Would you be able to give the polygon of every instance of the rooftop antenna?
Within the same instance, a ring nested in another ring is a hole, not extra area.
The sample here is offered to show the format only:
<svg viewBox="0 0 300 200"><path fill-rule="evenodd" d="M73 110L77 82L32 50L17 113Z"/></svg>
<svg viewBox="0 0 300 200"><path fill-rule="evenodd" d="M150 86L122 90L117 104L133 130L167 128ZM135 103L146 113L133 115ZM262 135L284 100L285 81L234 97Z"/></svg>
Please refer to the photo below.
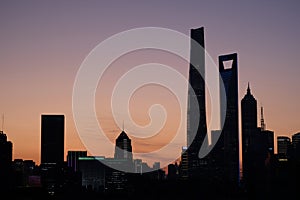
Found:
<svg viewBox="0 0 300 200"><path fill-rule="evenodd" d="M124 133L124 121L123 119L122 130Z"/></svg>
<svg viewBox="0 0 300 200"><path fill-rule="evenodd" d="M4 114L2 114L2 121L1 132L3 132L4 122Z"/></svg>
<svg viewBox="0 0 300 200"><path fill-rule="evenodd" d="M265 122L264 121L263 112L263 108L261 105L261 129L263 132L266 128Z"/></svg>

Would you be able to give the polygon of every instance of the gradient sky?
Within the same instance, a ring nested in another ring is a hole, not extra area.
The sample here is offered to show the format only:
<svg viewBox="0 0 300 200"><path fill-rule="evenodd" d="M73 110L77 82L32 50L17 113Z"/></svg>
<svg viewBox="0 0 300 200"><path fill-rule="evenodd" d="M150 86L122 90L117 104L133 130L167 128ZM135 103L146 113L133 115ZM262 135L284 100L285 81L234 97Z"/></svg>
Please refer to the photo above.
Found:
<svg viewBox="0 0 300 200"><path fill-rule="evenodd" d="M40 163L40 115L44 113L66 114L66 123L65 150L85 150L75 128L72 112L72 93L75 76L81 64L90 51L102 41L116 33L134 28L151 26L169 28L189 35L191 28L205 27L205 43L207 51L216 62L219 55L234 52L238 52L239 88L239 97L242 98L246 92L247 82L250 82L252 92L260 105L264 106L264 115L267 128L275 132L275 136L282 135L290 136L300 131L299 115L300 111L299 101L300 97L299 61L300 53L300 17L298 1L233 1L97 1L93 0L85 1L46 1L28 0L24 1L2 0L0 4L0 89L1 93L0 106L0 114L4 114L4 124L3 129L9 140L13 142L13 158L33 159L36 163ZM116 133L112 138L121 131L113 121L101 121L106 130ZM140 125L148 120L144 113L135 112L136 120L141 120ZM143 101L142 96L137 95L136 100ZM105 92L96 98L101 99ZM115 78L108 75L108 80ZM103 113L100 107L97 112Z"/></svg>

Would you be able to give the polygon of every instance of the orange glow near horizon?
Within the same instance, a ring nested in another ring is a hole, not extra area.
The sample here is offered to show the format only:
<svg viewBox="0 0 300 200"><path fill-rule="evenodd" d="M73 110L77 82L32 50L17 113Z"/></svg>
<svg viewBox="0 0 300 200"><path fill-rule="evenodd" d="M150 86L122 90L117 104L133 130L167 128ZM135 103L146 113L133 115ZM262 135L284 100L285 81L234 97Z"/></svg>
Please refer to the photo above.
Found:
<svg viewBox="0 0 300 200"><path fill-rule="evenodd" d="M298 7L291 3L277 2L275 6L260 2L237 2L233 4L204 2L174 2L171 7L169 2L155 1L133 4L97 1L89 2L78 1L70 3L51 1L44 2L30 0L25 2L1 1L0 6L1 45L0 50L0 89L1 93L0 104L0 115L4 114L3 130L13 145L13 159L34 160L38 165L40 161L40 115L45 114L65 114L65 157L68 150L87 150L76 129L72 111L72 95L74 82L79 68L86 57L96 45L117 33L139 27L164 27L189 35L191 28L205 27L205 48L216 64L219 55L237 52L238 56L239 100L245 95L248 81L250 83L251 91L257 101L259 110L260 106L264 106L264 117L267 129L274 131L275 152L277 152L276 137L282 135L290 137L294 134L300 132L299 116L300 110L299 100L300 96L299 37L300 32ZM142 51L131 52L117 59L109 68L99 82L95 95L95 106L98 120L112 143L122 129L112 117L110 96L114 85L123 74L138 65L155 62L171 66L186 78L189 64L171 53L147 49ZM143 152L158 149L170 140L178 126L179 114L178 102L172 92L156 85L148 85L138 89L129 102L130 114L136 124L145 125L150 123L149 108L154 104L163 104L168 115L165 126L152 140L136 139L130 135L135 133L129 119L122 119L124 115L118 115L118 121L124 120L125 130L132 139L134 151ZM209 123L211 100L207 99L207 123ZM106 156L112 156L114 152L99 152ZM149 166L156 158L148 158ZM179 154L181 149L177 143ZM260 118L258 115L258 127ZM186 112L184 107L182 112Z"/></svg>

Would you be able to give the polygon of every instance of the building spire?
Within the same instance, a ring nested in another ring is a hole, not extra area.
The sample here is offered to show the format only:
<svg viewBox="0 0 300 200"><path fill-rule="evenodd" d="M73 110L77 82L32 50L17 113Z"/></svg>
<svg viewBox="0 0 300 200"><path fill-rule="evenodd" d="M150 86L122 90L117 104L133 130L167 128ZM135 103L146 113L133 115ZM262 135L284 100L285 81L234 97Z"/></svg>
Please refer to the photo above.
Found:
<svg viewBox="0 0 300 200"><path fill-rule="evenodd" d="M250 87L250 85L248 81L247 94L251 94Z"/></svg>
<svg viewBox="0 0 300 200"><path fill-rule="evenodd" d="M264 126L266 126L264 121L263 112L263 108L261 105L261 130L264 131L266 127Z"/></svg>
<svg viewBox="0 0 300 200"><path fill-rule="evenodd" d="M3 132L4 124L4 114L2 114L2 121L1 132Z"/></svg>

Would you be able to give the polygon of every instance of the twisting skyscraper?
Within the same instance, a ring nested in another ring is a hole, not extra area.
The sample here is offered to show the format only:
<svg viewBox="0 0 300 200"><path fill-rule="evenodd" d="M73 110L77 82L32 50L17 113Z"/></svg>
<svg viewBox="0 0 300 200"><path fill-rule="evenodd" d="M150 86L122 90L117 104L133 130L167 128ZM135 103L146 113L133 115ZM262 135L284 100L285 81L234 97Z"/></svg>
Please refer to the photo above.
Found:
<svg viewBox="0 0 300 200"><path fill-rule="evenodd" d="M191 87L188 92L188 105L187 126L187 130L188 156L188 173L190 178L196 178L202 172L203 162L199 159L198 154L207 132L206 120L205 97L205 61L204 28L202 27L197 29L191 29L190 65L189 70L189 82ZM195 122L195 118L194 114L196 108L192 102L193 99L197 99L199 107L199 112L200 116L199 121ZM196 125L198 127L196 130Z"/></svg>

